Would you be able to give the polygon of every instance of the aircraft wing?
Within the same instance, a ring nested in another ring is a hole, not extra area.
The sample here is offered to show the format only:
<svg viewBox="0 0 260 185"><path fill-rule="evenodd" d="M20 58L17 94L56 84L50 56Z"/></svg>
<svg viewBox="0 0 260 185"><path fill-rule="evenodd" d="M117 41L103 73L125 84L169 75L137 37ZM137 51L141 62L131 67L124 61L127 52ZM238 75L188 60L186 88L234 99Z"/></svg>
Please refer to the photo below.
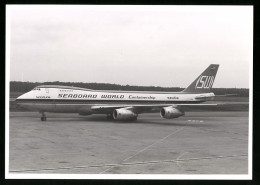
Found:
<svg viewBox="0 0 260 185"><path fill-rule="evenodd" d="M153 104L149 105L135 104L131 105L127 104L129 105L95 105L91 107L91 110L95 112L95 113L106 114L112 114L112 112L116 109L127 109L132 111L136 113L137 114L143 113L147 113L158 112L163 107L170 107L168 106L174 107L179 109L197 107L216 106L220 104Z"/></svg>

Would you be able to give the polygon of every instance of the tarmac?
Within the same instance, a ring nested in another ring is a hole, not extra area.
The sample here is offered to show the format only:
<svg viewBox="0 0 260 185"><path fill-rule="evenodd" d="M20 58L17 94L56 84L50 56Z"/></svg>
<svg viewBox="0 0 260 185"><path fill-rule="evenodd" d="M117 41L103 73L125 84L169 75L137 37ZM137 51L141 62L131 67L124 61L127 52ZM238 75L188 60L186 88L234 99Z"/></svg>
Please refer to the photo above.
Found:
<svg viewBox="0 0 260 185"><path fill-rule="evenodd" d="M248 128L249 124L248 111L208 112L200 112L186 112L185 116L175 119L166 120L160 117L158 113L138 115L138 121L130 122L123 122L111 120L107 120L105 115L80 116L76 114L65 114L47 113L47 122L40 121L40 114L36 112L10 112L9 172L13 174L26 173L41 174L49 173L70 174L248 174Z"/></svg>

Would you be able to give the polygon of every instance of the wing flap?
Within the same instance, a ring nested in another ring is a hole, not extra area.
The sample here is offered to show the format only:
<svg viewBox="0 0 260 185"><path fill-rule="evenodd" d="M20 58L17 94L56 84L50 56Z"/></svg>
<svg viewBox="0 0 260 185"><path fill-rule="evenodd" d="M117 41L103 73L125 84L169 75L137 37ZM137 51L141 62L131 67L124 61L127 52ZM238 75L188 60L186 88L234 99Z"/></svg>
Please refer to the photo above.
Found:
<svg viewBox="0 0 260 185"><path fill-rule="evenodd" d="M91 110L96 113L105 114L112 114L115 109L126 109L131 110L136 113L138 114L142 113L157 112L163 107L169 107L169 106L177 108L186 108L199 107L212 106L216 106L220 104L158 104L144 105L138 104L136 105L96 105L91 107Z"/></svg>

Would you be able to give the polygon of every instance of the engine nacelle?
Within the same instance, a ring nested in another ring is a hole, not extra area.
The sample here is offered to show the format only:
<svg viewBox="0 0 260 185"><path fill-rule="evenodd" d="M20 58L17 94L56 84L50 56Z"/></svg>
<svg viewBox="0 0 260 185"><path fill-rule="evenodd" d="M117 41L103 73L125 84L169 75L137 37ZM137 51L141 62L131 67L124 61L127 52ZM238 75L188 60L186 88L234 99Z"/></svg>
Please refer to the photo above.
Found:
<svg viewBox="0 0 260 185"><path fill-rule="evenodd" d="M172 107L163 107L160 112L161 117L165 118L166 119L170 119L177 118L184 115L184 112L176 108Z"/></svg>
<svg viewBox="0 0 260 185"><path fill-rule="evenodd" d="M126 109L115 109L113 112L113 118L116 120L133 120L137 119L138 114L135 113L130 110Z"/></svg>

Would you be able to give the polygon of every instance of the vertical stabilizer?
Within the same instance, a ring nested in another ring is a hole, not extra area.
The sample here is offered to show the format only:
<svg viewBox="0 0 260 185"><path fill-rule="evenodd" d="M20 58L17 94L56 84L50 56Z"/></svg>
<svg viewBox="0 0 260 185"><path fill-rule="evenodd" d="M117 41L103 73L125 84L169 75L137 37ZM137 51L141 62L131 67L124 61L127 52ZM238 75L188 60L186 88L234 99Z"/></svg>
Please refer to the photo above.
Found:
<svg viewBox="0 0 260 185"><path fill-rule="evenodd" d="M213 85L215 79L219 66L218 64L211 64L200 76L196 78L196 80L191 83L187 88L182 91L183 92L189 92L202 93L206 93L211 92L211 89Z"/></svg>

